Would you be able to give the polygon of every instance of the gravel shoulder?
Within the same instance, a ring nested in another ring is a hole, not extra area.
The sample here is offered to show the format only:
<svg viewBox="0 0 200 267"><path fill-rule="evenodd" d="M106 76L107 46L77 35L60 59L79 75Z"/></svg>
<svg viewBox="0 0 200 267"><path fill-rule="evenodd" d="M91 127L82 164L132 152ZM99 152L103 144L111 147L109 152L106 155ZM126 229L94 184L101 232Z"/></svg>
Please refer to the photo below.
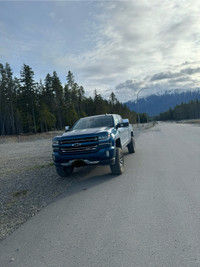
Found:
<svg viewBox="0 0 200 267"><path fill-rule="evenodd" d="M52 151L51 144L52 137L62 132L58 132L40 136L36 136L25 138L19 142L17 138L5 138L5 143L1 137L0 148L0 212L0 241L43 208L55 200L55 198L64 192L71 184L75 183L92 171L92 167L81 168L77 171L69 178L62 178L57 175L52 161L51 154Z"/></svg>

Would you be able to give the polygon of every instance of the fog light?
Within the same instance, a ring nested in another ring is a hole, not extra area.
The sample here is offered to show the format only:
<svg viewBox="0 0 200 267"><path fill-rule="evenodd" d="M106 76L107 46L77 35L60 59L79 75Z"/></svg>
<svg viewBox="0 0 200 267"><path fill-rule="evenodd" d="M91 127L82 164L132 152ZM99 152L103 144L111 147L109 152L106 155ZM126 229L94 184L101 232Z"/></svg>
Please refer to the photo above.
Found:
<svg viewBox="0 0 200 267"><path fill-rule="evenodd" d="M106 157L109 157L109 151L106 151Z"/></svg>

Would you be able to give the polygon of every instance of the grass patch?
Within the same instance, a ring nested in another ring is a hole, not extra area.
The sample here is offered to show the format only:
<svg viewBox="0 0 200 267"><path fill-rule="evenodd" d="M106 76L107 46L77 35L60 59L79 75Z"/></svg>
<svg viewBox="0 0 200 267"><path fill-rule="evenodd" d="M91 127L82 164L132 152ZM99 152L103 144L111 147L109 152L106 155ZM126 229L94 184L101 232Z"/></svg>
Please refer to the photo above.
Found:
<svg viewBox="0 0 200 267"><path fill-rule="evenodd" d="M53 166L54 164L52 161L51 163L40 165L36 165L32 167L27 169L29 171L37 169L41 169L47 167Z"/></svg>
<svg viewBox="0 0 200 267"><path fill-rule="evenodd" d="M18 191L14 193L13 192L13 197L16 197L25 196L29 193L28 192L27 190L20 190L22 191Z"/></svg>

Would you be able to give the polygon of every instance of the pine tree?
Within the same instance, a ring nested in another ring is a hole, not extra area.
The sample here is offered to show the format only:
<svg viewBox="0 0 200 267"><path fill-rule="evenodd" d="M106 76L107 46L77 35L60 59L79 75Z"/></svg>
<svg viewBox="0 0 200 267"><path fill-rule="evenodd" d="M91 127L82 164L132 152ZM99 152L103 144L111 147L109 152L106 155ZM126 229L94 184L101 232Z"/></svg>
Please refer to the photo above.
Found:
<svg viewBox="0 0 200 267"><path fill-rule="evenodd" d="M63 89L59 78L56 72L56 71L53 72L52 81L52 85L53 93L55 96L56 114L57 123L57 127L58 129L62 129L63 125L62 118L62 114L63 98L64 100L63 93Z"/></svg>
<svg viewBox="0 0 200 267"><path fill-rule="evenodd" d="M0 113L0 117L1 121L0 130L1 134L14 134L15 132L15 115L14 108L15 110L14 104L15 96L14 85L13 74L9 64L7 63L6 62L5 67L1 64L0 65Z"/></svg>
<svg viewBox="0 0 200 267"><path fill-rule="evenodd" d="M5 70L3 64L0 64L0 123L1 121L0 130L0 134L2 135L6 134L6 116L5 112L6 106L6 93L7 95L6 88L6 77Z"/></svg>
<svg viewBox="0 0 200 267"><path fill-rule="evenodd" d="M67 78L67 82L69 89L72 89L74 82L74 76L72 72L70 71L68 71L68 74L66 78Z"/></svg>
<svg viewBox="0 0 200 267"><path fill-rule="evenodd" d="M21 92L22 100L21 104L23 104L24 106L21 105L22 111L24 114L24 118L28 125L29 131L33 131L32 130L36 133L37 129L36 128L36 118L35 114L36 106L35 84L34 79L34 73L33 71L28 65L24 64L20 73L21 75L21 80L20 78L21 86Z"/></svg>

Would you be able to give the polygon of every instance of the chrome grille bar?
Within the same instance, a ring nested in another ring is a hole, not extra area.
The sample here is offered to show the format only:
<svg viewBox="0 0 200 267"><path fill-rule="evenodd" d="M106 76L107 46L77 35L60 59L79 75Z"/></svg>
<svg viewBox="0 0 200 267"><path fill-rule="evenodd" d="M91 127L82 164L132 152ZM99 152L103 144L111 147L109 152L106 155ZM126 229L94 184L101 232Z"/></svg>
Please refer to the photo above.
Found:
<svg viewBox="0 0 200 267"><path fill-rule="evenodd" d="M64 153L73 153L82 152L86 152L93 151L97 149L97 145L93 146L89 146L73 147L64 147L60 148L61 152Z"/></svg>
<svg viewBox="0 0 200 267"><path fill-rule="evenodd" d="M88 137L84 138L79 138L75 139L61 140L60 143L61 145L66 144L78 143L89 142L96 142L98 141L98 137Z"/></svg>

